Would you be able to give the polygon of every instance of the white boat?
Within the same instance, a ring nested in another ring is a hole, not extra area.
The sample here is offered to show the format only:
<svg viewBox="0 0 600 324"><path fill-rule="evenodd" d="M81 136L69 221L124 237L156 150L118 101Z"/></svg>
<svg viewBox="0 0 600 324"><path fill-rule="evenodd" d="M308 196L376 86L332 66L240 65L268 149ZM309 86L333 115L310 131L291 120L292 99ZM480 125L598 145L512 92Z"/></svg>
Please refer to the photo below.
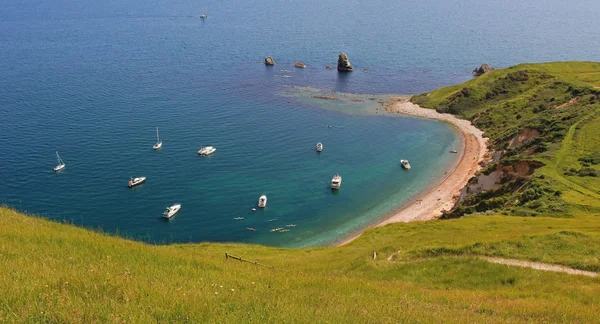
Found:
<svg viewBox="0 0 600 324"><path fill-rule="evenodd" d="M162 215L163 215L163 218L168 219L169 219L173 216L180 210L181 206L181 204L175 204L171 206L166 208Z"/></svg>
<svg viewBox="0 0 600 324"><path fill-rule="evenodd" d="M453 149L452 150L451 148L450 153L457 153L457 150Z"/></svg>
<svg viewBox="0 0 600 324"><path fill-rule="evenodd" d="M207 15L202 12L200 16L201 19L204 19L208 17Z"/></svg>
<svg viewBox="0 0 600 324"><path fill-rule="evenodd" d="M60 157L57 151L56 154L58 163L57 166L54 167L54 172L57 172L63 170L65 167L66 166L64 162Z"/></svg>
<svg viewBox="0 0 600 324"><path fill-rule="evenodd" d="M207 146L202 148L198 151L199 156L200 155L205 156L212 154L216 151L216 148L212 146Z"/></svg>
<svg viewBox="0 0 600 324"><path fill-rule="evenodd" d="M160 149L162 146L162 141L160 141L158 129L158 126L156 129L157 141L157 142L154 146L153 144L153 149L156 150Z"/></svg>
<svg viewBox="0 0 600 324"><path fill-rule="evenodd" d="M336 174L332 179L331 184L331 188L334 189L340 189L342 181L342 177L338 174Z"/></svg>
<svg viewBox="0 0 600 324"><path fill-rule="evenodd" d="M318 144L317 142L316 150L317 152L321 152L323 149L323 144L319 142Z"/></svg>
<svg viewBox="0 0 600 324"><path fill-rule="evenodd" d="M400 159L400 162L403 168L408 169L412 168L411 167L408 160L406 160L402 159L401 161Z"/></svg>
<svg viewBox="0 0 600 324"><path fill-rule="evenodd" d="M141 177L131 178L130 176L130 179L128 183L128 187L131 188L135 186L139 185L145 182L146 181L146 177Z"/></svg>
<svg viewBox="0 0 600 324"><path fill-rule="evenodd" d="M261 195L259 198L258 203L258 207L262 208L266 207L267 201L267 196L265 195Z"/></svg>

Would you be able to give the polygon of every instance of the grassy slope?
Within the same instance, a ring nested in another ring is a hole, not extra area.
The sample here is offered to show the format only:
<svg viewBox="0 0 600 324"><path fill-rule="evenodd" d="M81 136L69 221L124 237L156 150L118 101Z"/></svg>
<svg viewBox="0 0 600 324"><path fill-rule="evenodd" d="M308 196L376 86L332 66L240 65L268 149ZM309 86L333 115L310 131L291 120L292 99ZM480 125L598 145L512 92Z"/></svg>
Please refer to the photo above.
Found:
<svg viewBox="0 0 600 324"><path fill-rule="evenodd" d="M578 159L600 150L600 137L597 130L600 123L600 92L597 88L600 84L600 64L591 62L559 62L540 64L522 64L506 69L493 71L460 85L451 86L413 97L413 101L425 107L433 108L443 112L450 112L471 120L489 136L492 149L504 152L500 163L505 166L520 161L538 161L546 165L535 172L531 180L508 183L496 193L471 197L458 209L459 213L490 209L500 212L527 215L538 215L571 216L569 204L585 205L591 207L600 207L599 177L584 177L568 174L570 170L578 171L586 167ZM537 129L541 136L523 147L509 148L510 140L525 129ZM597 165L590 167L600 170Z"/></svg>
<svg viewBox="0 0 600 324"><path fill-rule="evenodd" d="M237 244L194 244L163 246L151 246L33 217L25 216L6 208L0 210L0 321L105 322L191 321L196 322L335 322L396 322L400 319L431 322L452 319L472 322L541 321L595 322L600 312L600 279L491 264L476 258L481 255L506 257L560 264L587 270L600 271L600 202L592 193L598 193L598 183L595 179L564 175L565 168L580 164L577 159L599 149L598 118L582 119L568 127L563 142L538 157L545 160L547 166L538 170L561 189L571 217L466 216L460 219L421 223L395 224L371 230L347 246L292 250ZM595 70L586 63L562 63L558 64L526 66L548 72L559 71L571 79L581 83L581 72L590 80ZM224 258L225 252L274 266L275 270ZM444 88L432 93L432 98L451 95L465 86L461 85L450 90ZM470 82L479 83L490 77L485 75ZM377 260L370 257L377 250Z"/></svg>

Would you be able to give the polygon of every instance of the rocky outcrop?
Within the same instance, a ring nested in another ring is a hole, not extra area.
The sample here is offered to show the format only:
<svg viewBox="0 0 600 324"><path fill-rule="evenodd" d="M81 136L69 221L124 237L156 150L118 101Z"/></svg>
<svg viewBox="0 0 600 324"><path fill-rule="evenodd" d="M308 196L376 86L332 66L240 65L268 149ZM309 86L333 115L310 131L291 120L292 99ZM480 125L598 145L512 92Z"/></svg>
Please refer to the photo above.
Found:
<svg viewBox="0 0 600 324"><path fill-rule="evenodd" d="M297 68L305 68L306 66L305 64L299 61L297 61L294 66Z"/></svg>
<svg viewBox="0 0 600 324"><path fill-rule="evenodd" d="M337 66L337 70L340 72L352 72L354 69L349 60L346 54L342 52L342 53L339 54Z"/></svg>
<svg viewBox="0 0 600 324"><path fill-rule="evenodd" d="M485 63L483 63L480 67L473 70L472 73L473 75L478 76L482 75L483 74L495 70L489 64Z"/></svg>
<svg viewBox="0 0 600 324"><path fill-rule="evenodd" d="M270 66L271 66L275 65L275 61L274 60L271 56L267 56L264 61L265 65Z"/></svg>

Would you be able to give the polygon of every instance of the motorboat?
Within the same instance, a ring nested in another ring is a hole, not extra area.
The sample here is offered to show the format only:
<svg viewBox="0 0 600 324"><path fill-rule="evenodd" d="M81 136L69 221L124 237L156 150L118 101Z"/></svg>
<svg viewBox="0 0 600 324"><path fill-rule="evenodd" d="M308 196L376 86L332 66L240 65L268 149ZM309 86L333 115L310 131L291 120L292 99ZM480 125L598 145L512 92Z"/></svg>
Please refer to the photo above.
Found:
<svg viewBox="0 0 600 324"><path fill-rule="evenodd" d="M453 149L452 150L451 148L450 153L457 153L457 150Z"/></svg>
<svg viewBox="0 0 600 324"><path fill-rule="evenodd" d="M267 201L267 196L265 195L261 195L259 198L258 203L258 207L261 208L262 208L266 207Z"/></svg>
<svg viewBox="0 0 600 324"><path fill-rule="evenodd" d="M201 19L204 19L208 17L207 15L202 12L200 16Z"/></svg>
<svg viewBox="0 0 600 324"><path fill-rule="evenodd" d="M137 177L135 178L130 178L129 182L128 183L128 187L131 188L135 186L139 185L145 182L146 181L146 177Z"/></svg>
<svg viewBox="0 0 600 324"><path fill-rule="evenodd" d="M64 162L59 155L57 151L56 154L58 164L53 168L54 172L57 172L63 170L65 167L66 166Z"/></svg>
<svg viewBox="0 0 600 324"><path fill-rule="evenodd" d="M242 220L245 218L243 217L236 217L232 219L236 220Z"/></svg>
<svg viewBox="0 0 600 324"><path fill-rule="evenodd" d="M206 156L212 154L216 151L216 148L212 146L208 146L201 148L198 152L198 154L202 156Z"/></svg>
<svg viewBox="0 0 600 324"><path fill-rule="evenodd" d="M156 129L157 141L157 143L153 145L153 149L156 150L160 149L162 146L162 141L160 141L158 129L158 126Z"/></svg>
<svg viewBox="0 0 600 324"><path fill-rule="evenodd" d="M166 208L162 215L163 215L163 218L168 219L169 219L173 216L180 210L181 206L181 204L175 204L171 206Z"/></svg>
<svg viewBox="0 0 600 324"><path fill-rule="evenodd" d="M321 152L323 149L323 144L319 142L318 144L317 142L316 150L317 152Z"/></svg>
<svg viewBox="0 0 600 324"><path fill-rule="evenodd" d="M338 174L336 174L332 179L331 184L331 188L334 189L340 189L342 181L342 177Z"/></svg>
<svg viewBox="0 0 600 324"><path fill-rule="evenodd" d="M270 232L278 232L284 229L280 227L272 229L271 228Z"/></svg>
<svg viewBox="0 0 600 324"><path fill-rule="evenodd" d="M400 162L403 168L407 169L411 169L411 167L408 160L406 160L402 159L401 161L400 159Z"/></svg>

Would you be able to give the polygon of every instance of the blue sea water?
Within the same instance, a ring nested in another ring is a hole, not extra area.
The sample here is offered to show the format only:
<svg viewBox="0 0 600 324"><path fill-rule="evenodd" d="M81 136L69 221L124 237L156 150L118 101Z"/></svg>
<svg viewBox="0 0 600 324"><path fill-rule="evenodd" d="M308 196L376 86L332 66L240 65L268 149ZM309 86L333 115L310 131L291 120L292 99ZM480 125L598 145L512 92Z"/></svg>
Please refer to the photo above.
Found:
<svg viewBox="0 0 600 324"><path fill-rule="evenodd" d="M326 245L377 221L432 184L457 161L447 151L461 143L451 126L430 120L354 111L352 107L332 109L318 100L308 101L293 92L306 86L328 92L374 95L419 93L470 79L470 71L485 61L501 68L524 62L600 59L600 26L597 22L600 4L593 1L424 1L229 1L53 1L2 1L0 12L0 202L24 211L93 228L100 228L150 242L227 241L248 242L280 246ZM324 65L335 65L338 52L345 51L357 70L349 75L326 70ZM159 218L164 206L177 202L183 203L182 210L168 223ZM129 176L147 175L147 183L135 189L125 188ZM329 181L336 172L345 177L340 192L328 190ZM62 173L52 173L57 149L68 166ZM218 153L204 159L195 153L203 145L215 145ZM267 209L251 212L259 195L268 194L269 202ZM155 126L160 127L164 148L153 152ZM398 159L409 157L414 168L407 173L399 167ZM295 224L288 233L270 233L271 228ZM274 67L265 67L261 62L269 54L278 62ZM295 69L292 64L298 60L308 64L307 69ZM314 145L323 141L326 150L316 155ZM209 17L203 21L197 17L203 10Z"/></svg>

